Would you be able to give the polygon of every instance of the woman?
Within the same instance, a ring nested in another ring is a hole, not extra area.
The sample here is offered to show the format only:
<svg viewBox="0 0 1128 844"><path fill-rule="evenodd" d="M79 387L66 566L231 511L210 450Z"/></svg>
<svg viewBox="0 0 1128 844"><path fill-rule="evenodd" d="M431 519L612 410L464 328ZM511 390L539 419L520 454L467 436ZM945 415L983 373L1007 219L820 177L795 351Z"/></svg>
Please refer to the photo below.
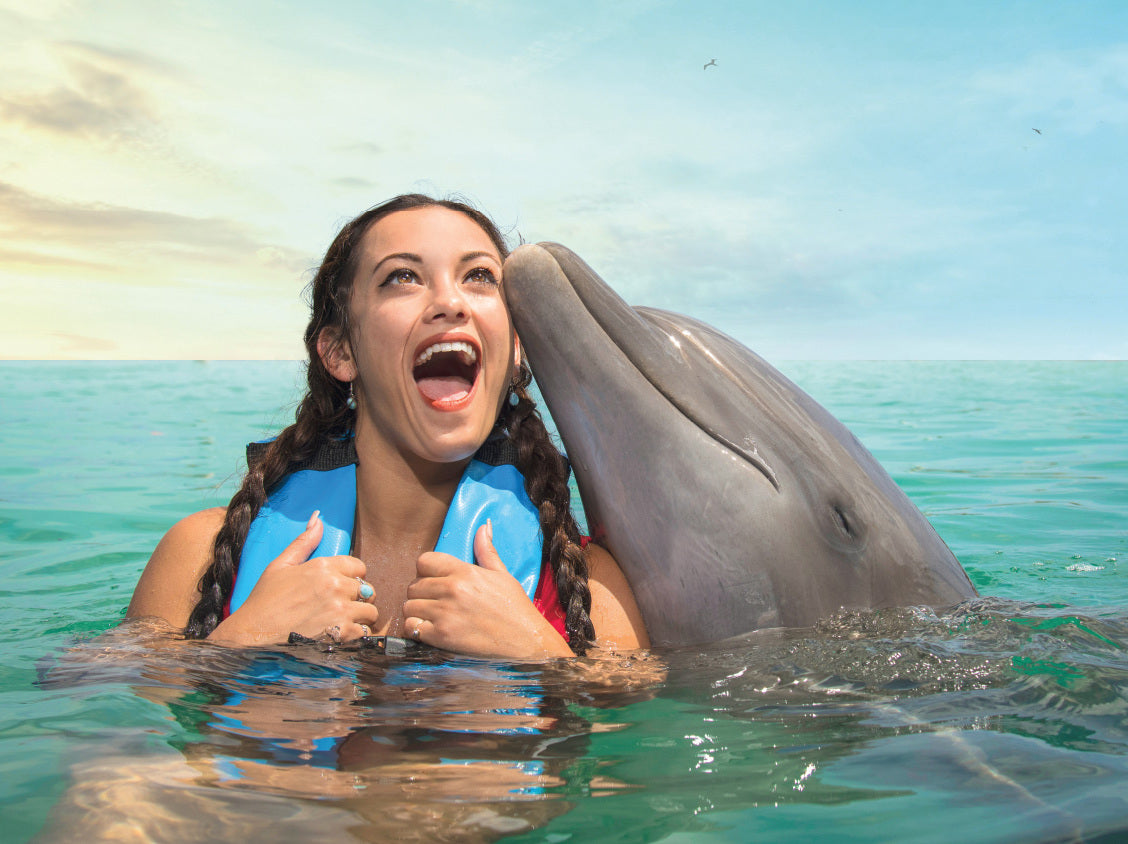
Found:
<svg viewBox="0 0 1128 844"><path fill-rule="evenodd" d="M158 545L135 590L127 615L157 617L195 637L241 646L285 642L291 633L350 641L373 633L404 636L461 653L518 658L580 655L590 646L633 648L648 646L646 632L629 587L613 558L596 544L583 548L569 504L566 463L553 445L526 390L531 380L503 298L501 271L507 251L501 234L486 216L460 203L407 194L369 210L345 226L331 245L312 285L312 316L305 333L309 387L290 428L249 456L249 472L228 506L193 514L175 525ZM533 539L543 542L543 569L534 572L535 593L511 574L494 547L494 531L511 528L488 520L471 535L476 566L435 548L452 502L473 487L470 466L504 462L507 453L533 509ZM264 556L257 538L272 531L276 497L327 461L356 475L329 486L355 497L355 521L342 554L311 557L327 530L317 511L281 553Z"/></svg>

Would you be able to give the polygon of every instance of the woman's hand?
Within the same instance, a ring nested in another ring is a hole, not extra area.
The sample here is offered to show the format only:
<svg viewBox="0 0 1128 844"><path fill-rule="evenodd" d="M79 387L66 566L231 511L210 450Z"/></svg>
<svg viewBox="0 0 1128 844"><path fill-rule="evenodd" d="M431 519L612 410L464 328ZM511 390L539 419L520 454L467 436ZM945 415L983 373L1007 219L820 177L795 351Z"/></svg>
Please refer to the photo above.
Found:
<svg viewBox="0 0 1128 844"><path fill-rule="evenodd" d="M488 521L475 534L474 548L477 565L470 565L448 554L433 552L422 553L417 564L417 578L408 588L404 610L406 635L439 648L471 655L526 658L574 656L569 646L535 607L519 583L507 570L492 543L492 525Z"/></svg>
<svg viewBox="0 0 1128 844"><path fill-rule="evenodd" d="M304 531L274 560L265 568L249 596L239 609L218 625L208 638L213 641L241 645L257 645L285 642L292 631L314 639L326 635L337 641L354 640L371 633L378 619L378 612L373 603L372 587L363 580L366 570L364 562L352 556L340 556L309 558L321 540L324 525L315 511Z"/></svg>

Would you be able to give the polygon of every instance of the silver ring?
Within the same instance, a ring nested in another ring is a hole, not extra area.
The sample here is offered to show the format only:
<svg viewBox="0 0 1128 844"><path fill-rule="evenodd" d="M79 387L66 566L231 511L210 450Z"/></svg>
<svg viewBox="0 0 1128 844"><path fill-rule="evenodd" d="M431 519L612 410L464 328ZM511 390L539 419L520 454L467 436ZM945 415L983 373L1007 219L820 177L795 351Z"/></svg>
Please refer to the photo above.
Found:
<svg viewBox="0 0 1128 844"><path fill-rule="evenodd" d="M366 638L371 635L371 630L367 624L361 624L360 627L362 631L362 636Z"/></svg>
<svg viewBox="0 0 1128 844"><path fill-rule="evenodd" d="M420 636L422 623L421 621L420 623L416 625L412 632L412 638L418 641Z"/></svg>

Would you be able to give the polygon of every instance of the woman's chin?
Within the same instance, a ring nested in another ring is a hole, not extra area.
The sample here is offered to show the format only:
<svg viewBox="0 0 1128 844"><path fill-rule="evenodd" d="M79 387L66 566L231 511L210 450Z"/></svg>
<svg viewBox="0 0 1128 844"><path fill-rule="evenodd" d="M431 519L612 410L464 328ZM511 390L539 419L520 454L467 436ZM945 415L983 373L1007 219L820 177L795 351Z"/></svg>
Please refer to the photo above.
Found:
<svg viewBox="0 0 1128 844"><path fill-rule="evenodd" d="M472 459L484 441L484 439L464 442L450 442L436 443L431 448L422 449L420 456L432 463L439 464L448 464L461 463Z"/></svg>
<svg viewBox="0 0 1128 844"><path fill-rule="evenodd" d="M468 405L462 412L439 411L431 414L417 429L422 450L435 462L456 462L472 457L492 433L496 419L491 416L487 421L482 415L469 412L473 409Z"/></svg>

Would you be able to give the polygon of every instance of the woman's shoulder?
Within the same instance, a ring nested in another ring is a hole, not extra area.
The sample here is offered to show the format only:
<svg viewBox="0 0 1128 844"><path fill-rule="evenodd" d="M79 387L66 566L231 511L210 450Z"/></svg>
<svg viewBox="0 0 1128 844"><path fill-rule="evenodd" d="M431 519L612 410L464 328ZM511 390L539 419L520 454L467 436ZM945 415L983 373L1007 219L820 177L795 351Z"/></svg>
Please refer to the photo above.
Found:
<svg viewBox="0 0 1128 844"><path fill-rule="evenodd" d="M127 612L128 617L159 617L176 627L183 627L199 598L198 585L201 577L211 562L215 538L223 524L226 514L226 508L216 507L194 513L179 520L169 529L155 549L138 582Z"/></svg>
<svg viewBox="0 0 1128 844"><path fill-rule="evenodd" d="M202 533L210 533L212 539L221 527L226 516L227 511L225 507L213 507L193 513L181 519L172 526L166 535L166 539L172 536L182 540L196 538Z"/></svg>
<svg viewBox="0 0 1128 844"><path fill-rule="evenodd" d="M591 619L596 631L597 644L601 647L620 648L628 649L649 646L649 640L643 620L634 598L630 585L614 557L604 548L592 540L584 545L584 552L589 571L589 586L592 600Z"/></svg>
<svg viewBox="0 0 1128 844"><path fill-rule="evenodd" d="M626 578L611 552L597 541L584 536L582 547L586 561L588 565L589 579L594 579L601 582L609 581L626 583Z"/></svg>
<svg viewBox="0 0 1128 844"><path fill-rule="evenodd" d="M227 512L225 507L215 507L193 513L179 520L168 530L154 551L150 563L155 559L169 557L176 559L183 559L187 556L196 557L204 549L209 559L215 538L222 526Z"/></svg>

